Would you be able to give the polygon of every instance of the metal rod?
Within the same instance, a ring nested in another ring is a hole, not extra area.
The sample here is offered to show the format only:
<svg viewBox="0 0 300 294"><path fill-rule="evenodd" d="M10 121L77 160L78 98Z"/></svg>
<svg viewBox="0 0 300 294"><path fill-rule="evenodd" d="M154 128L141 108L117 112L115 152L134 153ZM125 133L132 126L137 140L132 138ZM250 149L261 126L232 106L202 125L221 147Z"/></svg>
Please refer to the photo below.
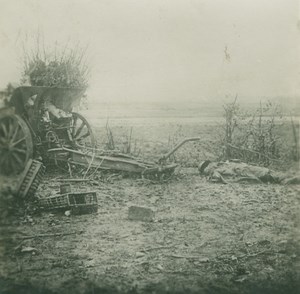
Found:
<svg viewBox="0 0 300 294"><path fill-rule="evenodd" d="M197 141L201 139L200 137L193 137L191 138L187 138L182 141L176 145L173 149L166 154L162 156L159 160L159 162L161 162L167 159L183 145L187 142L192 141Z"/></svg>

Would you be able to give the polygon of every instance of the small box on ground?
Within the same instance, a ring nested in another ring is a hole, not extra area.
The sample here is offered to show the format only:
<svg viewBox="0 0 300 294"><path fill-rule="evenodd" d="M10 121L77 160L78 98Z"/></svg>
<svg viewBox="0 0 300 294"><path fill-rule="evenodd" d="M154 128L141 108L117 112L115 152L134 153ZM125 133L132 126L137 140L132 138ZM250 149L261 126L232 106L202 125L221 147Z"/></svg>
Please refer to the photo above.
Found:
<svg viewBox="0 0 300 294"><path fill-rule="evenodd" d="M155 215L154 211L150 208L137 206L130 206L128 210L128 219L131 220L141 221L150 222L154 220Z"/></svg>

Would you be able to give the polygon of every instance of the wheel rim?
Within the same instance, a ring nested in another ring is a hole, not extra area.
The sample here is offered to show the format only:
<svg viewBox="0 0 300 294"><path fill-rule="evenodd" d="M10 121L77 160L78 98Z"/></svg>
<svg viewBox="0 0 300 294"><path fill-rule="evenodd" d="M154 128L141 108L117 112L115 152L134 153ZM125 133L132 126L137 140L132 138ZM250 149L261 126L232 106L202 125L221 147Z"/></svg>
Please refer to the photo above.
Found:
<svg viewBox="0 0 300 294"><path fill-rule="evenodd" d="M77 113L72 113L72 119L71 136L73 144L77 147L82 148L87 147L94 148L96 144L96 141L94 135L90 126L87 120L81 115Z"/></svg>
<svg viewBox="0 0 300 294"><path fill-rule="evenodd" d="M31 134L29 129L23 119L16 115L4 117L0 121L0 162L1 172L8 174L14 174L18 173L24 169L28 160L32 158L33 152L33 146Z"/></svg>

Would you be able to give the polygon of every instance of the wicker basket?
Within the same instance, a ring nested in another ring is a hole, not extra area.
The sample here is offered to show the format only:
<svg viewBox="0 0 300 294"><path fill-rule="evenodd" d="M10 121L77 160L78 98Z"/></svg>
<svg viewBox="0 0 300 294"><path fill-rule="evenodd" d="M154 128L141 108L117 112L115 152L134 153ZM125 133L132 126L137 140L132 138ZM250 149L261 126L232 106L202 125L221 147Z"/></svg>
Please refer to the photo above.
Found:
<svg viewBox="0 0 300 294"><path fill-rule="evenodd" d="M98 205L96 192L74 192L70 193L43 198L40 198L38 201L40 208L45 210L62 209L70 209L73 214L81 214L97 212L98 208Z"/></svg>

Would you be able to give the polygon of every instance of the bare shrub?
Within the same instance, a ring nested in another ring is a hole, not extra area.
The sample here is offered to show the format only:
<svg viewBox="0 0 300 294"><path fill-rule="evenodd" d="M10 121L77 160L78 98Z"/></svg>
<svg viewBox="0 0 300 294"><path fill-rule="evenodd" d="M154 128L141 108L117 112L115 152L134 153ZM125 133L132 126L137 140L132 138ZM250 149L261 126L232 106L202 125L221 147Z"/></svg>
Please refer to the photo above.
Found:
<svg viewBox="0 0 300 294"><path fill-rule="evenodd" d="M23 45L23 71L21 80L21 84L29 84L32 86L78 87L85 88L88 86L88 81L90 69L87 62L87 47L83 48L78 44L69 48L68 44L61 46L58 49L56 43L54 48L49 47L45 48L43 37L42 39L39 33L36 37L36 42L34 48L30 49Z"/></svg>
<svg viewBox="0 0 300 294"><path fill-rule="evenodd" d="M245 162L253 163L261 165L268 166L273 162L279 161L282 156L281 151L282 143L277 131L282 125L282 111L278 104L270 102L264 104L260 103L260 106L254 111L250 113L246 113L242 111L237 103L237 98L235 98L234 102L225 104L224 107L224 114L225 120L223 142L224 149L223 156L224 159L240 159Z"/></svg>

